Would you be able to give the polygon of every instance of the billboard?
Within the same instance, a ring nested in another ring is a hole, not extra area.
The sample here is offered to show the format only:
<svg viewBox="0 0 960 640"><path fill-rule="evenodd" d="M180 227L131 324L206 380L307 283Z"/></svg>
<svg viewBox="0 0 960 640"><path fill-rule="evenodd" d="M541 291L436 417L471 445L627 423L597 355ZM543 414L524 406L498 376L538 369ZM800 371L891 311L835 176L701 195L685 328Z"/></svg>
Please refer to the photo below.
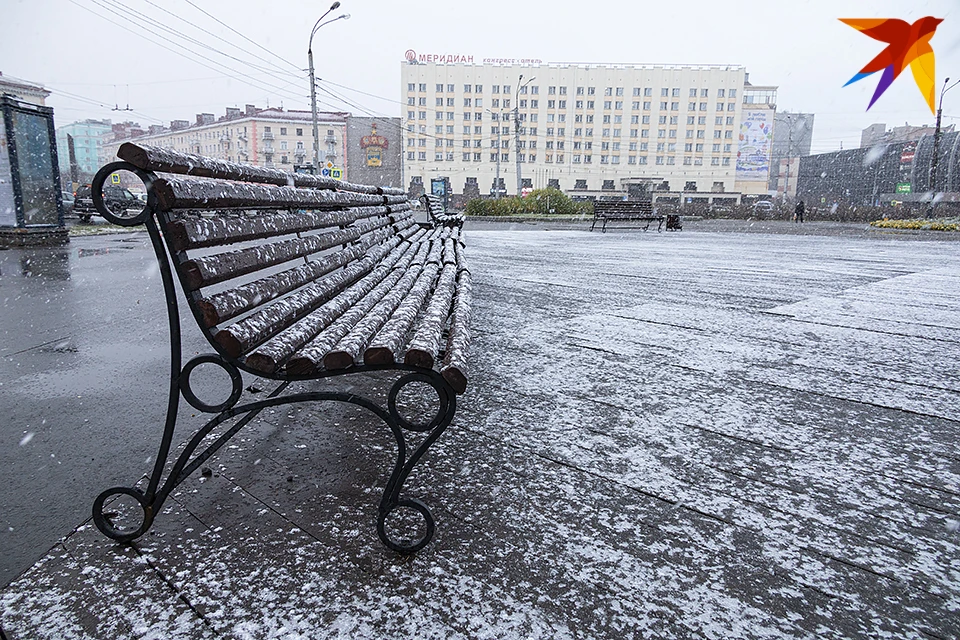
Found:
<svg viewBox="0 0 960 640"><path fill-rule="evenodd" d="M775 113L774 109L750 109L744 108L742 112L736 167L736 181L756 181L767 182L769 174L773 137L773 125Z"/></svg>

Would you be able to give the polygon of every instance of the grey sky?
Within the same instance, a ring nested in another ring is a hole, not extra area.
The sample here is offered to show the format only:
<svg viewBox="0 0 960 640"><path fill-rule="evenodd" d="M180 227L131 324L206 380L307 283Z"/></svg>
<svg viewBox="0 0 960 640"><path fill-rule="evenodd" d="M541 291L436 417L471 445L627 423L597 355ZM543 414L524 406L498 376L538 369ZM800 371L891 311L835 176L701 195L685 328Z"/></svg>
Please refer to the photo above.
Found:
<svg viewBox="0 0 960 640"><path fill-rule="evenodd" d="M879 73L843 89L843 84L886 46L839 22L838 18L897 17L911 22L928 14L945 19L931 42L936 54L938 89L946 75L960 80L960 10L956 0L896 1L813 0L806 2L677 1L601 0L596 2L414 3L379 0L344 0L331 17L347 12L352 17L323 27L313 42L318 76L328 89L347 97L353 106L321 91L322 108L400 116L400 65L407 48L423 53L457 53L482 57L536 58L551 62L710 64L745 65L753 83L779 85L778 110L815 112L814 152L858 146L860 129L874 122L923 124L935 121L907 70L867 113L866 108L879 79ZM0 0L4 37L0 39L0 72L42 84L55 92L47 102L56 109L57 125L88 117L138 121L144 126L211 112L222 116L225 107L247 104L309 109L306 50L311 26L330 4L297 0L271 2L240 0ZM959 87L944 98L944 124L960 124L960 91ZM236 59L187 42L162 27L182 33ZM198 6L262 47L257 47L199 10ZM138 13L152 25L149 34L137 26ZM133 112L111 110L129 104Z"/></svg>

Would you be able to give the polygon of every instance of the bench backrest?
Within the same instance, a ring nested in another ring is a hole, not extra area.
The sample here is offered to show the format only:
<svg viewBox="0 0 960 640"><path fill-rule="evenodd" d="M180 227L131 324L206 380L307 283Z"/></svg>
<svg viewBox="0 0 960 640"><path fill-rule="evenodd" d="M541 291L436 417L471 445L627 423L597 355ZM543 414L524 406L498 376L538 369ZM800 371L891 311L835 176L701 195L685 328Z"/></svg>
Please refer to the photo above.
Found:
<svg viewBox="0 0 960 640"><path fill-rule="evenodd" d="M405 274L444 273L445 280L456 279L463 265L458 226L436 227L416 223L406 196L401 189L355 185L308 174L294 174L128 143L121 146L117 156L144 171L159 172L151 188L156 198L157 218L176 271L196 320L214 347L226 358L260 375L285 378L295 374L285 365L300 349L326 332L325 346L312 364L299 360L299 374L315 372L329 352L362 318L358 313L373 312L380 298L392 291ZM432 290L436 277L423 276L423 296ZM409 276L411 289L421 280ZM447 299L442 321L452 302ZM350 310L353 324L343 319Z"/></svg>
<svg viewBox="0 0 960 640"><path fill-rule="evenodd" d="M464 218L463 213L450 213L446 211L444 204L443 199L437 195L425 193L419 197L424 204L431 220L436 224L448 226L462 225Z"/></svg>
<svg viewBox="0 0 960 640"><path fill-rule="evenodd" d="M598 200L594 202L594 214L598 217L621 217L644 216L654 216L653 206L652 202L644 200L631 201L615 200Z"/></svg>

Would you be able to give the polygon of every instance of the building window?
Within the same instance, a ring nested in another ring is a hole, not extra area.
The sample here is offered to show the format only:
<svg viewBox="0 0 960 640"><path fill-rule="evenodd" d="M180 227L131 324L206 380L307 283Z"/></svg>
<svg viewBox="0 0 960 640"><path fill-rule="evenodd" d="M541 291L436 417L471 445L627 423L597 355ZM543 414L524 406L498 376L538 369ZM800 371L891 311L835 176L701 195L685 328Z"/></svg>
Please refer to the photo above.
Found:
<svg viewBox="0 0 960 640"><path fill-rule="evenodd" d="M717 93L717 97L721 98L725 97L725 90L721 88L722 89L718 89Z"/></svg>
<svg viewBox="0 0 960 640"><path fill-rule="evenodd" d="M723 111L724 107L724 103L720 102L716 103L716 110L719 111Z"/></svg>
<svg viewBox="0 0 960 640"><path fill-rule="evenodd" d="M472 85L468 84L465 84L464 87L463 92L466 93L470 93L471 91Z"/></svg>
<svg viewBox="0 0 960 640"><path fill-rule="evenodd" d="M668 102L666 101L661 101L660 104L660 110L665 112L668 108Z"/></svg>

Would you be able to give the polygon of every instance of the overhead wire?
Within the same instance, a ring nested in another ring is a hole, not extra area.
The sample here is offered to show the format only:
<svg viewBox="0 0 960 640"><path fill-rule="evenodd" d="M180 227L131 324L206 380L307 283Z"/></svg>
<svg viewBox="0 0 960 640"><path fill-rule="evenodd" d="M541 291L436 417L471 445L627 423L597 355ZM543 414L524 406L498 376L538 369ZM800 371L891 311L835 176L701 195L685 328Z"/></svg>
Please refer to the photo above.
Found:
<svg viewBox="0 0 960 640"><path fill-rule="evenodd" d="M202 27L155 3L150 0L142 0L146 3L182 21L228 45L237 49L241 49L241 47ZM293 75L291 72L282 68L274 62L270 61L263 57L255 53L248 51L244 52L263 62L270 65L281 73ZM221 22L221 24L248 40L245 36ZM297 68L298 72L303 70Z"/></svg>
<svg viewBox="0 0 960 640"><path fill-rule="evenodd" d="M278 90L276 86L257 80L248 74L239 71L201 54L189 48L172 41L164 36L157 34L159 38L196 56L218 66L212 66L187 55L183 51L167 46L156 40L149 38L143 38L162 48L189 59L196 64L218 72L224 68L242 77L247 79L246 83L255 88L269 92ZM106 21L132 33L140 37L144 36L129 27L101 14L87 6L82 5L76 0L68 0L73 4L97 16ZM289 97L295 100L300 100L301 96L286 93L284 97ZM109 10L109 7L104 7L99 0L89 0L96 5Z"/></svg>
<svg viewBox="0 0 960 640"><path fill-rule="evenodd" d="M294 68L302 71L302 68L279 55L267 49L258 43L228 25L215 16L209 13L190 0L185 0L185 2L216 22L255 46L284 62Z"/></svg>
<svg viewBox="0 0 960 640"><path fill-rule="evenodd" d="M106 3L122 12L125 18L132 22L139 21L146 24L155 30L159 29L192 44L230 59L250 66L263 72L269 72L276 73L275 69L268 69L239 58L183 33L156 20L152 17L140 12L125 4L120 0L90 0L101 6ZM284 70L285 74L290 73ZM136 24L142 28L141 24ZM158 35L154 30L154 35Z"/></svg>

